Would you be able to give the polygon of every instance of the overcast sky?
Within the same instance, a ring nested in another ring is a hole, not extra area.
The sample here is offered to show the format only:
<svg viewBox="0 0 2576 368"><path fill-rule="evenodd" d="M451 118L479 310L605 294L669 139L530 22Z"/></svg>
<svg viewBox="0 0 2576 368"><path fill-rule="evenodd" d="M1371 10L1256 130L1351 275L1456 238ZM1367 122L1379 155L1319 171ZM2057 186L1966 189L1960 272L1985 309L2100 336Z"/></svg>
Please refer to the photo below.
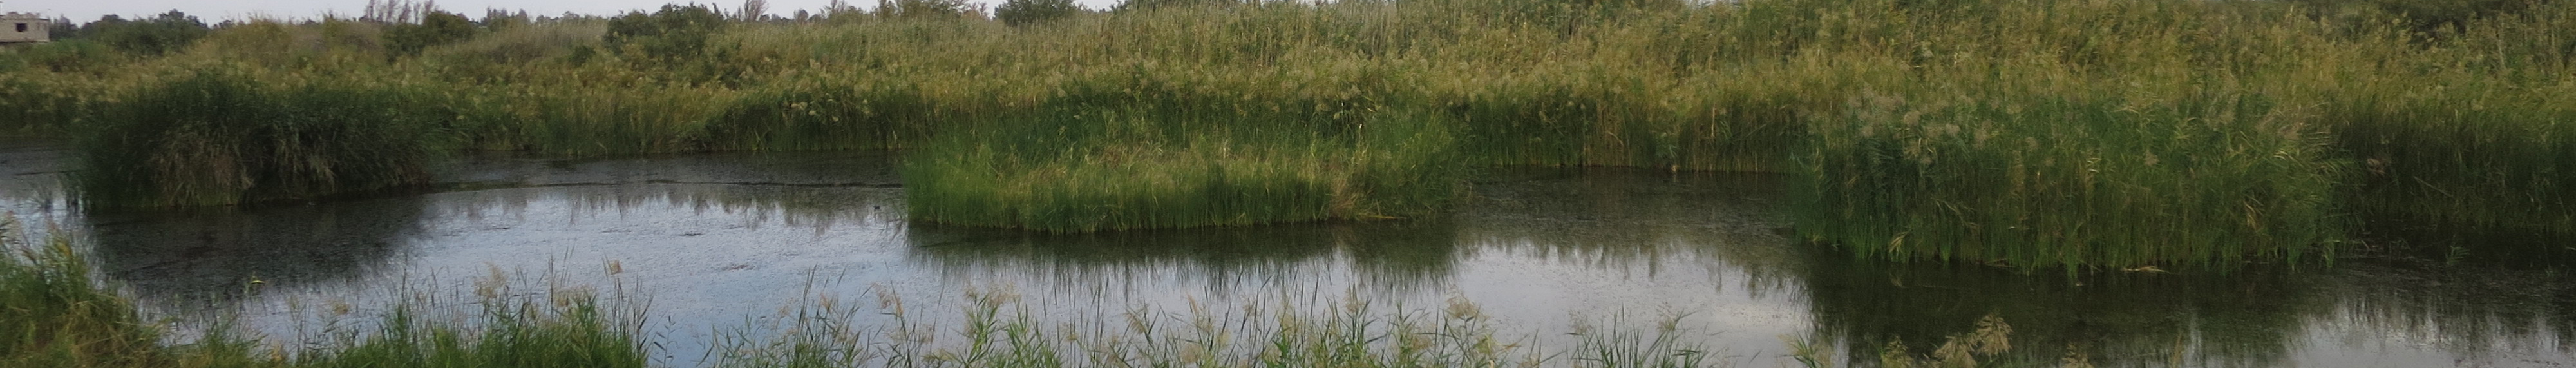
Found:
<svg viewBox="0 0 2576 368"><path fill-rule="evenodd" d="M325 14L357 15L365 8L367 0L0 0L0 11L41 13L48 17L65 17L84 22L98 19L101 15L114 14L125 16L157 14L176 9L210 22L257 17L301 19L318 17ZM524 10L533 15L555 15L567 12L608 15L634 10L649 10L668 3L687 3L689 0L445 0L436 2L441 9L480 18L486 8ZM821 9L831 0L768 0L768 7L772 15L790 15L800 9ZM1097 9L1114 5L1119 0L1075 0L1085 6ZM738 8L743 0L699 1L728 9ZM876 0L845 0L856 6L873 7ZM997 3L1001 0L970 1Z"/></svg>

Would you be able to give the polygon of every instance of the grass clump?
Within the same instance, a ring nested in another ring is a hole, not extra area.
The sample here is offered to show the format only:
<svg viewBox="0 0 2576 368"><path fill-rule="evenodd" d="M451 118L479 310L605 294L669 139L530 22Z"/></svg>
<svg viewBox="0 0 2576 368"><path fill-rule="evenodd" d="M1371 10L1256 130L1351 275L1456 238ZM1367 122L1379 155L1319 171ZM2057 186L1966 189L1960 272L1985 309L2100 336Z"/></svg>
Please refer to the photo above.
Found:
<svg viewBox="0 0 2576 368"><path fill-rule="evenodd" d="M1253 126L1284 123L1255 121L1282 117L1244 116L1233 122L1174 122L1175 113L1134 109L1070 107L971 133L981 135L946 138L915 151L904 170L913 218L946 223L1070 232L1149 228L1253 224L1330 219L1364 219L1414 215L1434 210L1457 195L1463 169L1441 147L1452 143L1451 123L1434 114L1400 111L1376 112L1348 136L1307 135L1251 129L1228 135L1171 134L1176 124L1227 124Z"/></svg>
<svg viewBox="0 0 2576 368"><path fill-rule="evenodd" d="M305 353L284 366L309 367L461 368L466 367L645 367L648 359L645 343L639 336L639 319L600 305L596 298L579 293L555 296L552 301L492 300L480 311L481 322L458 323L420 317L407 306L396 307L373 331L336 336L335 347Z"/></svg>
<svg viewBox="0 0 2576 368"><path fill-rule="evenodd" d="M1459 299L1426 309L1377 305L1357 300L1300 299L1247 305L1237 310L1191 308L1185 311L1138 307L1119 313L1103 313L1087 321L1056 324L1040 323L1039 314L1009 292L968 290L959 326L937 326L913 321L903 299L880 289L875 309L853 305L829 296L811 297L780 318L767 335L748 330L724 334L708 366L728 368L781 367L1526 367L1700 367L1723 366L1707 360L1712 354L1673 318L1649 332L1578 326L1565 351L1531 337L1514 337L1503 333L1478 305ZM867 311L892 318L891 324L875 325L854 324Z"/></svg>
<svg viewBox="0 0 2576 368"><path fill-rule="evenodd" d="M93 281L89 264L76 254L67 240L56 238L38 246L27 246L11 219L6 219L5 242L10 252L0 258L0 366L25 367L95 367L140 366L165 363L158 330L144 323L131 303Z"/></svg>
<svg viewBox="0 0 2576 368"><path fill-rule="evenodd" d="M1797 217L1801 233L1835 243L1862 256L1904 260L1988 262L2043 266L2231 263L2249 257L2316 257L2332 250L2323 246L2343 233L2332 205L2339 165L2321 147L2323 138L2262 97L2224 91L2201 91L2155 100L2104 93L2060 91L2010 95L1982 94L1882 96L1860 102L1847 114L1818 124L1814 146L1800 162Z"/></svg>
<svg viewBox="0 0 2576 368"><path fill-rule="evenodd" d="M2384 97L2356 96L2334 115L2338 145L2360 160L2350 205L2365 218L2391 225L2386 232L2416 235L2508 234L2523 239L2553 239L2576 233L2576 189L2569 180L2576 172L2576 124L2576 106L2552 106L2552 100L2535 95L2493 95L2492 89L2462 88L2462 92L2411 94ZM2506 242L2496 236L2478 236L2491 248L2528 248L2532 249L2498 249L2498 255L2559 249L2556 241Z"/></svg>
<svg viewBox="0 0 2576 368"><path fill-rule="evenodd" d="M176 76L143 89L111 107L122 116L85 133L78 150L86 169L79 174L88 204L112 206L179 206L228 205L393 189L428 183L428 167L436 157L435 117L442 116L425 97L398 89L325 83L276 85L239 72L216 70Z"/></svg>

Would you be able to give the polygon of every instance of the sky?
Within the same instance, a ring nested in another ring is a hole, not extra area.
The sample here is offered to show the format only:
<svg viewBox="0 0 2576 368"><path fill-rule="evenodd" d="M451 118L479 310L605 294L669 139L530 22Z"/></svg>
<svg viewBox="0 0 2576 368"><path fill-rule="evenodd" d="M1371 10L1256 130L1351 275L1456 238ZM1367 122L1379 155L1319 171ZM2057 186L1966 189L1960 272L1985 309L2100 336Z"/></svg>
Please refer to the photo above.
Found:
<svg viewBox="0 0 2576 368"><path fill-rule="evenodd" d="M95 20L105 14L116 14L130 18L179 10L212 23L228 20L259 18L308 19L330 14L354 16L364 11L366 0L0 0L0 11L41 13L49 18L64 17L83 22ZM557 15L567 12L601 15L612 15L631 10L650 10L669 3L687 3L691 0L444 0L435 2L441 9L480 18L486 9L524 10L533 15ZM819 10L829 4L830 0L768 0L769 14L786 16L800 9ZM740 7L742 0L696 0L730 10ZM1099 9L1116 4L1119 0L1075 0L1084 6ZM865 8L874 6L876 0L844 0L853 5ZM997 4L1000 0L968 0L972 2Z"/></svg>

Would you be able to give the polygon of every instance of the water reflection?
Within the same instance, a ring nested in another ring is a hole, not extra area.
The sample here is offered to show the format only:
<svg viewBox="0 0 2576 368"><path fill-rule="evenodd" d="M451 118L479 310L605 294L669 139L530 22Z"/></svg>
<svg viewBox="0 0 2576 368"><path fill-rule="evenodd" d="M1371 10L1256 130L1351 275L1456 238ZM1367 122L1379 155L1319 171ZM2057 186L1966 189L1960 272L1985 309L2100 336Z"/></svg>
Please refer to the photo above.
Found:
<svg viewBox="0 0 2576 368"><path fill-rule="evenodd" d="M2311 278L2318 294L2334 296L2308 317L2309 328L2329 337L2378 336L2413 347L2449 353L2455 365L2489 366L2527 364L2539 361L2564 361L2576 344L2576 290L2576 281L2562 269L2531 270L2514 268L2467 267L2442 267L2418 262L2373 260L2348 265ZM2337 341L2347 345L2370 345L2351 341Z"/></svg>
<svg viewBox="0 0 2576 368"><path fill-rule="evenodd" d="M1790 279L1805 263L1793 250L1799 248L1776 230L1787 227L1777 202L1784 194L1776 175L1741 173L1671 173L1619 168L1518 168L1489 173L1491 179L1477 186L1477 199L1467 202L1456 215L1460 241L1479 251L1584 265L1593 269L1635 271L1649 278L1676 267L1723 270L1712 275L1743 275L1736 282L1754 292L1791 287Z"/></svg>
<svg viewBox="0 0 2576 368"><path fill-rule="evenodd" d="M2089 276L2029 275L1981 266L1903 265L1858 261L1788 239L1778 207L1784 198L1777 176L1576 168L1492 169L1453 214L1409 220L1323 223L1068 235L904 222L902 192L886 155L869 153L668 156L586 160L482 156L451 167L436 191L426 194L232 210L101 213L80 220L105 272L147 299L223 302L254 278L284 294L328 296L414 285L418 274L473 275L485 268L579 268L590 283L632 283L654 298L655 318L682 332L729 325L795 297L819 274L848 282L847 296L880 287L923 299L953 294L965 286L1015 282L1045 308L1094 310L1040 314L1078 318L1139 303L1210 302L1225 296L1350 288L1387 300L1439 301L1454 296L1471 299L1523 332L1556 337L1569 330L1568 314L1597 318L1624 313L1646 324L1655 312L1689 312L1688 324L1709 328L1712 344L1750 366L1775 366L1780 335L1809 335L1844 346L1842 362L1875 362L1878 347L1900 340L1922 354L1990 313L2014 326L2012 362L2051 363L2072 349L2103 366L2330 366L2499 365L2564 363L2576 325L2576 279L2546 267L2447 266L2415 257L2353 259L2331 268L2293 269L2259 266L2228 272L2115 272ZM57 173L0 181L0 198L16 208L44 208L60 201ZM47 156L0 149L0 167ZM60 171L29 165L10 169L44 174ZM621 265L602 273L584 261Z"/></svg>
<svg viewBox="0 0 2576 368"><path fill-rule="evenodd" d="M215 210L106 213L90 213L93 257L108 276L122 280L138 294L160 296L174 300L218 300L244 291L252 280L261 281L263 287L313 287L317 283L341 282L368 274L388 263L419 230L423 202L416 198L384 198L319 205L272 207L243 210Z"/></svg>
<svg viewBox="0 0 2576 368"><path fill-rule="evenodd" d="M1817 265L1805 278L1818 334L1848 344L1851 361L1875 361L1880 348L1901 341L1919 355L1927 355L1949 337L1974 331L1977 319L1992 313L2011 325L2014 361L2054 362L2072 349L2105 366L2277 366L2298 340L2304 318L2319 310L2318 296L2288 271L2260 267L2223 274L2189 274L2138 272L2070 277L2049 274L2029 275L1991 267L1910 265L1848 260L1845 256L1819 255Z"/></svg>
<svg viewBox="0 0 2576 368"><path fill-rule="evenodd" d="M1272 287L1314 287L1301 278L1322 273L1336 264L1347 262L1364 288L1402 294L1442 280L1454 266L1454 227L1441 221L1408 221L1404 222L1301 224L1256 227L1117 232L1094 234L1056 234L924 224L910 225L907 238L917 261L930 263L953 279L978 279L1005 272L1063 290L1127 291L1171 282L1167 277L1185 278L1180 283L1201 285L1210 295L1225 295Z"/></svg>
<svg viewBox="0 0 2576 368"><path fill-rule="evenodd" d="M1269 287L1306 286L1292 281L1345 266L1361 288L1396 294L1440 291L1449 286L1461 263L1484 256L1539 260L1654 278L1675 267L1692 268L1697 275L1753 274L1744 282L1772 290L1787 285L1775 274L1798 267L1783 238L1767 230L1778 225L1762 198L1776 194L1769 178L1757 175L1676 174L1617 169L1524 169L1498 171L1455 213L1419 219L1076 234L1057 234L923 224L911 225L908 238L917 258L962 279L985 278L995 273L1016 272L1021 278L1062 286L1112 284L1131 289L1139 279L1162 279L1177 273L1216 295Z"/></svg>

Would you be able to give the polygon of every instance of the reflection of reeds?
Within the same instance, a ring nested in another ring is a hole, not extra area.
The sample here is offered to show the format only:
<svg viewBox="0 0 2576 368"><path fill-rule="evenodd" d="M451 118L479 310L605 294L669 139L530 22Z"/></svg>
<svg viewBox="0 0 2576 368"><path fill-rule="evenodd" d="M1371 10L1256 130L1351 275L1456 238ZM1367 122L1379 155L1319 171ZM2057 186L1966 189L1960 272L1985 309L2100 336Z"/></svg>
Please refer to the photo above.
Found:
<svg viewBox="0 0 2576 368"><path fill-rule="evenodd" d="M2073 354L2100 366L2177 365L2242 366L2276 366L2285 364L2316 316L2332 311L2324 304L2328 298L2374 298L2314 293L2301 276L2280 268L2244 269L2225 274L2140 272L2085 276L2079 279L2037 277L1996 269L1846 260L1825 255L1802 277L1815 324L1811 341L1845 346L1843 360L1849 362L1878 361L1886 353L1897 357L1938 359L1937 345L1960 335L1976 335L1979 320L1988 315L2010 323L2012 350L1998 354L1972 354L1979 361L2035 363L2059 361ZM1907 345L1903 352L1884 349L1896 341Z"/></svg>

